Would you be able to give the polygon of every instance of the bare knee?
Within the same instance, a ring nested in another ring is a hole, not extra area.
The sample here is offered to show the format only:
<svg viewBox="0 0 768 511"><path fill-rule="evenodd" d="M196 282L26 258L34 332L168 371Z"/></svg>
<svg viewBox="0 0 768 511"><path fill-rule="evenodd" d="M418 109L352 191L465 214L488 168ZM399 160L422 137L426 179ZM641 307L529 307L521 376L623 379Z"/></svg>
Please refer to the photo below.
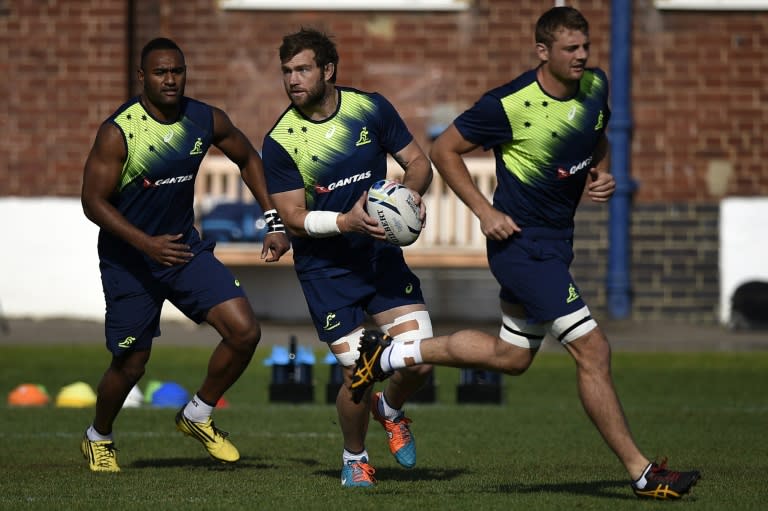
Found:
<svg viewBox="0 0 768 511"><path fill-rule="evenodd" d="M223 343L236 352L252 355L261 338L261 330L249 302L243 298L236 298L222 303L212 308L206 317L206 321L214 327L221 336Z"/></svg>
<svg viewBox="0 0 768 511"><path fill-rule="evenodd" d="M530 366L538 349L523 348L509 343L496 336L495 343L495 356L494 358L499 370L505 374L513 376L522 375Z"/></svg>
<svg viewBox="0 0 768 511"><path fill-rule="evenodd" d="M579 369L586 372L603 373L609 373L611 364L611 350L610 345L599 327L581 337L565 345L570 354L572 355Z"/></svg>
<svg viewBox="0 0 768 511"><path fill-rule="evenodd" d="M121 357L112 359L110 366L110 370L119 374L127 383L136 384L142 377L145 373L145 368L150 356L150 351L135 352L128 353Z"/></svg>
<svg viewBox="0 0 768 511"><path fill-rule="evenodd" d="M222 339L226 344L236 351L248 354L253 354L261 339L261 330L258 322L254 321L248 324L232 330L229 336Z"/></svg>

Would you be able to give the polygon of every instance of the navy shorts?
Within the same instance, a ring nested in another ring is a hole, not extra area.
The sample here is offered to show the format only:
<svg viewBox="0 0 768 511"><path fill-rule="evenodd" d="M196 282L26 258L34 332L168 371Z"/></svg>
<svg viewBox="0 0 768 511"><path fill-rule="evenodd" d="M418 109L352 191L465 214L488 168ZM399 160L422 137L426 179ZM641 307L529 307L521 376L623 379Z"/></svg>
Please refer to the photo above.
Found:
<svg viewBox="0 0 768 511"><path fill-rule="evenodd" d="M584 302L569 270L570 265L573 259L572 230L558 230L527 227L522 232L502 241L488 240L487 245L489 265L491 271L501 286L500 298L509 303L520 304L525 308L530 323L539 323L553 320L573 312L585 306Z"/></svg>
<svg viewBox="0 0 768 511"><path fill-rule="evenodd" d="M366 270L332 277L323 277L300 281L311 317L321 341L330 343L352 332L364 322L366 313L372 315L387 311L400 306L424 303L419 279L409 268L400 254L396 257L387 257L374 260Z"/></svg>
<svg viewBox="0 0 768 511"><path fill-rule="evenodd" d="M147 267L128 269L102 263L100 267L106 306L105 333L107 347L115 357L131 350L147 350L151 348L153 338L160 335L159 325L162 306L165 300L169 301L188 317L198 323L203 322L211 308L230 299L246 295L233 275L209 250L203 250L186 264L154 272Z"/></svg>

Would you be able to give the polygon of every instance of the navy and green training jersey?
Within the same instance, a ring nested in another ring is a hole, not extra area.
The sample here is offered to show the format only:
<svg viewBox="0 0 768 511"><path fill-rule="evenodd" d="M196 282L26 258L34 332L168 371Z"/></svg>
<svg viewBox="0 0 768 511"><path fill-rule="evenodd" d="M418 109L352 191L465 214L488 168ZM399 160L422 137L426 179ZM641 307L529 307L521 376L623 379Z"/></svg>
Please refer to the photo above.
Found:
<svg viewBox="0 0 768 511"><path fill-rule="evenodd" d="M566 229L573 227L573 218L584 188L595 149L606 128L610 113L608 105L608 80L603 70L595 68L585 70L577 93L572 98L560 99L549 96L537 82L535 69L528 71L509 83L485 93L477 103L458 117L453 123L465 139L487 149L493 148L496 160L497 187L494 194L494 207L507 214L520 226Z"/></svg>
<svg viewBox="0 0 768 511"><path fill-rule="evenodd" d="M340 212L347 212L375 181L386 177L387 155L397 153L412 141L413 137L392 105L381 94L364 92L350 88L336 87L339 94L337 111L324 121L309 120L298 109L291 106L285 111L265 138L262 152L268 188L271 194L300 189L304 189L307 209ZM356 233L346 233L328 238L311 238L293 237L292 242L296 269L301 278L342 274L368 264L384 250L400 251L399 247Z"/></svg>
<svg viewBox="0 0 768 511"><path fill-rule="evenodd" d="M213 133L213 111L209 105L189 98L182 98L180 115L176 121L168 123L157 120L142 106L138 96L123 105L105 121L116 125L123 134L127 156L117 188L110 199L111 204L132 224L149 235L183 234L182 242L189 244L195 254L210 244L201 242L199 235L193 226L194 220L193 200L195 179L203 158L211 144ZM153 267L161 268L130 245L102 229L99 236L99 253L102 260L124 266L133 266L145 260Z"/></svg>

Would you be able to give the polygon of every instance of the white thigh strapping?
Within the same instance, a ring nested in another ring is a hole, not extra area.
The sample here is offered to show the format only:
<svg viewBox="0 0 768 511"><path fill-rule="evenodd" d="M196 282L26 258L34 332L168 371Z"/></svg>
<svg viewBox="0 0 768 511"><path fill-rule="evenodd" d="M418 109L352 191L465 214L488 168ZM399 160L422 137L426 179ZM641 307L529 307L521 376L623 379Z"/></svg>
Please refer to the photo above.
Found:
<svg viewBox="0 0 768 511"><path fill-rule="evenodd" d="M329 344L333 347L340 347L342 345L346 345L348 349L339 353L334 352L333 348L331 350L338 362L343 367L349 367L354 366L359 354L359 349L360 339L363 332L363 328L361 328L352 332L346 336L340 338Z"/></svg>
<svg viewBox="0 0 768 511"><path fill-rule="evenodd" d="M561 343L566 344L588 333L598 326L596 322L592 317L588 308L589 307L585 306L574 312L556 319L549 324L549 333Z"/></svg>
<svg viewBox="0 0 768 511"><path fill-rule="evenodd" d="M416 311L402 315L396 318L393 323L382 325L381 328L387 334L391 328L401 323L415 320L418 324L418 329L406 331L392 337L394 342L413 340L419 340L433 337L433 332L431 320L428 311Z"/></svg>
<svg viewBox="0 0 768 511"><path fill-rule="evenodd" d="M499 338L508 343L526 349L536 350L540 347L547 329L543 324L529 324L526 319L516 318L502 313L502 326L500 331Z"/></svg>

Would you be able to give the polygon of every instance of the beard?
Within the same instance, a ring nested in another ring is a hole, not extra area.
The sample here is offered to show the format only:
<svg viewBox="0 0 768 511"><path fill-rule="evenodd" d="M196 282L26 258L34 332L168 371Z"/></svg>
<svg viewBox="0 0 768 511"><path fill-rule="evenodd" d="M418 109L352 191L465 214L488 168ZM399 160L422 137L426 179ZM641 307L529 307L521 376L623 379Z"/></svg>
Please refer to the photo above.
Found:
<svg viewBox="0 0 768 511"><path fill-rule="evenodd" d="M293 97L289 91L289 97L293 105L299 108L307 109L311 110L321 105L326 95L327 89L327 85L325 81L319 80L313 87L306 89L304 97L299 100Z"/></svg>

